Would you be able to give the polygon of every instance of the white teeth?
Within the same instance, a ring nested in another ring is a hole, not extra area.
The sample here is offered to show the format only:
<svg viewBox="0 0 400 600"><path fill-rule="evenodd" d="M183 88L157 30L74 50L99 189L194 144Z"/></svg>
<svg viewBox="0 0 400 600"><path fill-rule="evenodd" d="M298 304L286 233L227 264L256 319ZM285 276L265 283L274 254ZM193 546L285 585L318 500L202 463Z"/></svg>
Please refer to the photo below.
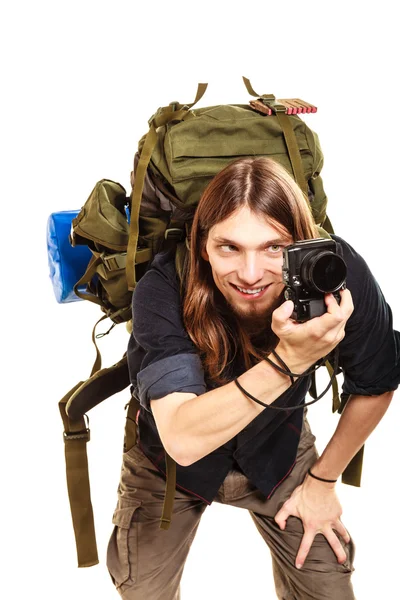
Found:
<svg viewBox="0 0 400 600"><path fill-rule="evenodd" d="M238 287L240 286L235 286L243 293L250 294L250 295L258 293L265 289L266 286L258 288L259 289L250 290L243 288Z"/></svg>

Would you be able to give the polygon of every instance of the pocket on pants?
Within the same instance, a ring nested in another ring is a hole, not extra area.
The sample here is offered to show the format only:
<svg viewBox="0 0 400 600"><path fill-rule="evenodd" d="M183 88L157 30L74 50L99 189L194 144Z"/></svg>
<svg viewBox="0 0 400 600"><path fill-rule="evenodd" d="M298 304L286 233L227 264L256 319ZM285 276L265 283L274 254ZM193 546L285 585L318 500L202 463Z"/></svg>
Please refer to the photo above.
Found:
<svg viewBox="0 0 400 600"><path fill-rule="evenodd" d="M321 533L317 533L314 539L304 565L304 573L308 572L315 573L350 573L354 571L353 562L354 562L355 546L352 539L346 544L341 536L335 532L346 555L346 561L341 564L337 561L337 558L326 537ZM290 553L293 557L293 563L304 534L304 525L299 517L290 516L287 521L286 529L288 544L290 547Z"/></svg>
<svg viewBox="0 0 400 600"><path fill-rule="evenodd" d="M130 501L129 504L119 504L114 513L112 521L115 527L108 545L107 554L107 566L114 584L118 587L125 583L135 583L137 577L138 565L138 532L134 517L135 512L141 505L141 501Z"/></svg>
<svg viewBox="0 0 400 600"><path fill-rule="evenodd" d="M149 460L143 452L140 447L138 443L137 443L124 453L123 458L126 462L139 466L144 462L149 462Z"/></svg>

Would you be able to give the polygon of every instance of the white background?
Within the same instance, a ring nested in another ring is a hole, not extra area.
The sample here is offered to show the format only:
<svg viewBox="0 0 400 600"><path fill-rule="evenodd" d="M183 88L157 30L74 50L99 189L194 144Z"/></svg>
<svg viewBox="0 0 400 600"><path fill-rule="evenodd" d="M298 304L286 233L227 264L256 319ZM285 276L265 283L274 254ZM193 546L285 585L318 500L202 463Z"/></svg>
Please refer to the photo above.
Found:
<svg viewBox="0 0 400 600"><path fill-rule="evenodd" d="M105 567L105 552L112 525L121 458L126 391L104 403L90 414L92 437L89 447L92 494L101 564L89 569L77 569L65 480L62 431L57 402L78 380L88 378L94 357L90 331L100 312L88 303L57 305L49 280L46 247L46 224L49 213L81 207L98 179L109 178L129 187L129 175L138 140L147 129L147 120L158 107L172 101L193 102L198 82L209 82L209 88L199 107L221 103L247 103L249 99L240 76L248 76L257 92L304 99L318 106L318 113L307 118L309 125L318 132L325 157L323 180L329 200L329 214L337 233L347 239L367 260L393 310L395 327L400 329L398 245L399 206L398 169L400 127L398 119L398 24L393 2L246 2L152 3L71 1L38 2L14 2L1 10L1 72L2 308L1 481L2 599L33 597L49 600L117 598ZM398 593L398 539L400 535L397 500L399 455L398 428L400 413L397 392L388 413L367 443L362 489L337 485L344 509L343 520L357 541L356 570L353 579L357 599L395 598ZM237 509L213 504L205 513L188 559L182 581L182 600L261 598L275 598L269 554L247 513ZM310 410L310 419L321 450L335 427L328 396ZM105 366L119 360L128 341L123 324L100 342Z"/></svg>

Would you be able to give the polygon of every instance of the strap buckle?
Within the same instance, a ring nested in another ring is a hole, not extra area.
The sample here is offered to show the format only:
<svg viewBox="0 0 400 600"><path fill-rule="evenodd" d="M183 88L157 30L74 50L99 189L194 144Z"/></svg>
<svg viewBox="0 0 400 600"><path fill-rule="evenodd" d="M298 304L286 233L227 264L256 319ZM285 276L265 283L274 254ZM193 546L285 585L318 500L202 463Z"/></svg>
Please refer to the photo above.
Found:
<svg viewBox="0 0 400 600"><path fill-rule="evenodd" d="M275 96L272 94L267 94L258 98L262 103L270 109L275 114L279 112L282 113L286 113L287 107L277 101L276 100Z"/></svg>
<svg viewBox="0 0 400 600"><path fill-rule="evenodd" d="M156 111L150 118L148 121L149 128L151 126L153 121L162 113L163 109L163 107L159 107Z"/></svg>
<svg viewBox="0 0 400 600"><path fill-rule="evenodd" d="M130 304L117 310L113 312L113 309L109 309L106 311L106 316L112 320L116 324L123 323L132 318L132 308Z"/></svg>
<svg viewBox="0 0 400 600"><path fill-rule="evenodd" d="M63 434L65 444L66 443L70 441L83 440L87 441L86 442L90 441L90 430L88 427L87 429L80 432L68 432L64 431Z"/></svg>
<svg viewBox="0 0 400 600"><path fill-rule="evenodd" d="M304 114L317 112L317 107L298 98L290 99L283 99L275 100L274 95L265 95L249 102L252 108L261 113L269 116L273 114L281 113L285 113L288 115Z"/></svg>
<svg viewBox="0 0 400 600"><path fill-rule="evenodd" d="M169 228L171 229L166 229L164 236L166 240L169 240L178 242L183 240L185 235L184 231L182 229L178 228Z"/></svg>
<svg viewBox="0 0 400 600"><path fill-rule="evenodd" d="M111 271L125 269L126 265L126 261L127 253L123 252L124 253L117 253L111 254L101 253L101 259L106 270Z"/></svg>

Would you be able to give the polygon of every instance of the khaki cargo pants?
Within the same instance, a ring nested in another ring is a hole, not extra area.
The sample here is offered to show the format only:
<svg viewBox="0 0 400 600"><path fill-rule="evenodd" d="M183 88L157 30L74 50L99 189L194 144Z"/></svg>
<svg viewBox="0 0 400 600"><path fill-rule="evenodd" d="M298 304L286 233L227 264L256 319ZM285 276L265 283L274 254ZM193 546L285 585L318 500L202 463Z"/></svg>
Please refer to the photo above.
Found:
<svg viewBox="0 0 400 600"><path fill-rule="evenodd" d="M107 565L112 579L122 598L126 600L180 600L179 586L185 563L202 515L207 506L204 502L180 490L176 491L171 525L167 532L159 528L165 489L165 479L136 445L124 455L118 505L113 517L114 529L108 546ZM354 547L352 540L347 546L341 539L348 558L344 565L339 564L334 553L322 534L318 533L302 570L295 569L295 559L303 531L301 520L290 516L285 530L281 531L274 519L275 515L294 490L304 479L307 469L315 462L317 455L314 443L315 439L305 419L299 445L296 466L268 501L239 470L229 472L214 501L248 510L257 528L271 551L276 592L279 600L350 600L355 598L350 580L353 569Z"/></svg>

